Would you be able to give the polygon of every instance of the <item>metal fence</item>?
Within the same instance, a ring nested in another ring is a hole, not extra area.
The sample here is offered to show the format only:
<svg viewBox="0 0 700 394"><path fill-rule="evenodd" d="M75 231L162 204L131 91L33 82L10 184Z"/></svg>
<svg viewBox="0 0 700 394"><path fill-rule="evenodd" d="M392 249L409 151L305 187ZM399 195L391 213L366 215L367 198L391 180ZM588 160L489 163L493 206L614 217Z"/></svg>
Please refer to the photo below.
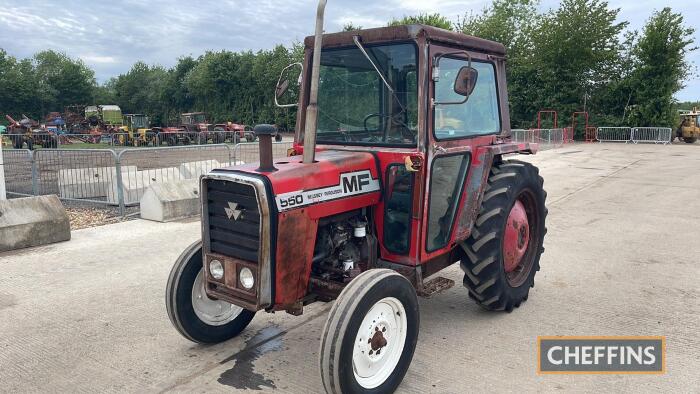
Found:
<svg viewBox="0 0 700 394"><path fill-rule="evenodd" d="M248 141L242 132L233 131L184 132L144 132L126 133L128 132L96 134L68 134L32 133L32 148L95 149L110 147L144 147L179 146L218 144L235 144ZM3 146L14 147L11 136L3 135ZM24 141L22 147L30 148L29 144Z"/></svg>
<svg viewBox="0 0 700 394"><path fill-rule="evenodd" d="M644 143L667 144L671 143L672 132L672 128L650 127L634 127L631 132L631 141L636 144L640 142Z"/></svg>
<svg viewBox="0 0 700 394"><path fill-rule="evenodd" d="M55 194L62 200L83 203L93 206L107 206L118 207L122 215L127 207L137 205L147 188L154 183L163 183L197 178L213 169L258 161L258 143L245 143L234 146L226 144L196 145L189 146L113 149L45 149L34 151L26 149L3 149L7 196L21 196ZM274 158L285 157L292 144L288 142L273 143Z"/></svg>
<svg viewBox="0 0 700 394"><path fill-rule="evenodd" d="M566 134L564 129L558 129L531 129L527 130L523 129L516 129L512 130L512 140L515 142L523 142L538 143L540 150L552 149L560 147L566 142Z"/></svg>
<svg viewBox="0 0 700 394"><path fill-rule="evenodd" d="M631 142L635 144L640 143L670 144L672 135L672 128L656 127L598 127L596 131L596 140L600 142Z"/></svg>
<svg viewBox="0 0 700 394"><path fill-rule="evenodd" d="M596 139L600 142L631 142L632 129L629 127L598 127L596 133Z"/></svg>
<svg viewBox="0 0 700 394"><path fill-rule="evenodd" d="M234 145L234 156L236 161L249 162L255 162L259 161L259 156L258 143L242 143ZM287 152L292 146L292 144L287 142L273 142L272 147L274 158L287 156Z"/></svg>

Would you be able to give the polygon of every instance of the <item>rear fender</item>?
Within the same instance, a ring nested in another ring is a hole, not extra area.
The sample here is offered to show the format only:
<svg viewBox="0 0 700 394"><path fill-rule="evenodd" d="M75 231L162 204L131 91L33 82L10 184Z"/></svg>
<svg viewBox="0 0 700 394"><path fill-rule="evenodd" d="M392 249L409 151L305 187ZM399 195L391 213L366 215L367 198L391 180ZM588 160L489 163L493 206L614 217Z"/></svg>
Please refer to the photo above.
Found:
<svg viewBox="0 0 700 394"><path fill-rule="evenodd" d="M470 236L473 224L476 220L480 210L483 197L488 181L489 174L494 162L500 161L502 156L506 154L535 154L538 149L538 144L525 142L521 143L506 142L498 144L478 147L472 157L471 168L467 176L466 185L461 206L461 210L457 222L457 226L453 241L458 242L462 241Z"/></svg>

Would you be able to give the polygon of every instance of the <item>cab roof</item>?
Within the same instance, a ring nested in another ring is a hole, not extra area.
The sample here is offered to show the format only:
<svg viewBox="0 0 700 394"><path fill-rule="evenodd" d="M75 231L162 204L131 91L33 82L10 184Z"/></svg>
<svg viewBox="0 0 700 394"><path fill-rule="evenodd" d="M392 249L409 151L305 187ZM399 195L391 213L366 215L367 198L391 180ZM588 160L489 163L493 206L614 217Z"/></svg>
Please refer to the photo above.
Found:
<svg viewBox="0 0 700 394"><path fill-rule="evenodd" d="M427 25L417 24L412 24L351 31L325 34L322 39L324 48L348 46L354 45L352 36L359 35L365 44L407 40L413 40L419 38L425 38L429 41L446 44L469 50L500 56L505 56L505 48L502 44L492 41ZM304 41L305 47L309 49L313 49L314 36L307 36Z"/></svg>

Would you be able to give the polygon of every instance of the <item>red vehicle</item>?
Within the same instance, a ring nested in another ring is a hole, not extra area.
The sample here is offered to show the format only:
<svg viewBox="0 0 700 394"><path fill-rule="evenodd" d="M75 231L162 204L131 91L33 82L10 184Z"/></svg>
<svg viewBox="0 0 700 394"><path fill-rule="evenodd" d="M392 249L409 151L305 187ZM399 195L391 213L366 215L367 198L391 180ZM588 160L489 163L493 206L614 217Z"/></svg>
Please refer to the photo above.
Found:
<svg viewBox="0 0 700 394"><path fill-rule="evenodd" d="M9 123L7 130L7 136L10 140L14 149L22 149L26 143L26 148L31 150L38 146L45 148L58 148L58 137L56 132L43 128L37 121L33 120L22 114L22 119L17 121L9 115L4 115Z"/></svg>
<svg viewBox="0 0 700 394"><path fill-rule="evenodd" d="M322 35L324 0L320 3L315 37L307 37L294 145L288 158L273 161L271 145L272 125L259 125L254 129L260 140L260 163L215 170L201 178L202 239L188 247L174 264L166 289L166 307L173 325L186 338L199 343L218 343L239 335L258 311L283 311L299 316L310 302L335 300L322 334L319 353L322 382L327 393L381 393L394 391L408 370L418 340L419 322L417 295L426 296L451 286L454 282L433 275L456 263L464 270L464 299L470 298L486 309L510 312L526 301L537 271L545 234L546 196L537 168L527 162L505 159L508 154L535 154L537 144L511 142L505 73L505 48L501 44L424 25L397 26ZM283 81L277 95L291 84Z"/></svg>

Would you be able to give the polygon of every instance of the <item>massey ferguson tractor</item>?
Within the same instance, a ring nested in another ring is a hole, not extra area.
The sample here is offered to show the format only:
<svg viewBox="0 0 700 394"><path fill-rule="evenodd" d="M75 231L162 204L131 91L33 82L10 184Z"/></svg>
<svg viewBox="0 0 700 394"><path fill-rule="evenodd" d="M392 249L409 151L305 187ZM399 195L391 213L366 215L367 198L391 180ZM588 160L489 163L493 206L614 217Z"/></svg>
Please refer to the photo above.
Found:
<svg viewBox="0 0 700 394"><path fill-rule="evenodd" d="M320 371L324 388L329 393L385 393L395 391L409 368L419 336L419 308L417 296L430 296L455 284L435 274L457 263L464 272L464 294L487 310L510 312L526 301L538 268L545 234L546 194L537 168L526 162L508 159L507 155L536 153L537 144L511 142L503 44L423 25L405 25L322 35L325 0L319 2L315 37L306 37L295 140L287 158L273 160L271 145L272 125L255 126L260 148L260 163L213 170L201 177L202 239L188 247L177 260L167 281L166 309L177 332L197 343L218 343L240 335L258 311L283 311L300 316L309 303L334 301L320 339ZM281 81L275 93L278 97L297 82Z"/></svg>

